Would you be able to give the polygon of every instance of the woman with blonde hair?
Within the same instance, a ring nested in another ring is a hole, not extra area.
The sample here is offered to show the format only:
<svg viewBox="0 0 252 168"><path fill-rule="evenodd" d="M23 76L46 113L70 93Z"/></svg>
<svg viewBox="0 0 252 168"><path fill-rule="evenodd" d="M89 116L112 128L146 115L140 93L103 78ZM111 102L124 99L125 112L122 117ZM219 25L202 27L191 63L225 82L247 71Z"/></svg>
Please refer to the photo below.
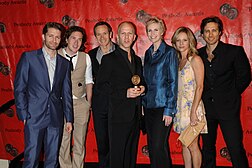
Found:
<svg viewBox="0 0 252 168"><path fill-rule="evenodd" d="M165 32L165 27L164 22L160 19L154 17L149 19L146 23L146 32L148 37L152 44L145 52L144 63L144 76L147 86L147 90L146 94L143 98L143 102L148 145L150 158L151 168L165 168L172 167L172 161L170 155L168 139L172 125L173 118L176 113L177 93L178 62L177 54L175 49L167 44L163 39Z"/></svg>
<svg viewBox="0 0 252 168"><path fill-rule="evenodd" d="M178 89L177 112L174 119L174 131L178 133L183 132L188 125L195 126L198 122L202 121L206 122L204 105L201 99L203 88L204 70L204 66L202 61L198 54L196 47L197 43L195 37L190 29L186 27L179 27L175 32L172 38L172 45L177 51L179 59ZM201 168L202 157L198 142L199 135L191 144L187 147L183 145L182 151L185 167L186 168L191 168L192 166L195 168ZM207 125L202 129L201 133L207 133Z"/></svg>

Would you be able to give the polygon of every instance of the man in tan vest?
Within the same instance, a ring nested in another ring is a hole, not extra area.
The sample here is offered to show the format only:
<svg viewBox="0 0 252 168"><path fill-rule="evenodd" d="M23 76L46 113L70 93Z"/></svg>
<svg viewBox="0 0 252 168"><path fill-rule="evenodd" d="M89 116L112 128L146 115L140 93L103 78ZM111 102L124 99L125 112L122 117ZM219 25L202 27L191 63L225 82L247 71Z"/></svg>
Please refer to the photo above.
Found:
<svg viewBox="0 0 252 168"><path fill-rule="evenodd" d="M91 61L89 55L83 52L81 52L84 48L84 44L86 41L86 34L84 29L80 27L76 26L72 26L66 31L65 36L65 48L61 48L58 53L70 61L72 65L71 77L72 83L73 105L74 120L73 129L73 141L74 141L72 150L73 154L71 159L70 149L72 140L71 139L71 135L64 129L60 151L59 156L60 168L83 168L84 164L85 146L85 139L86 135L91 104L92 92L93 83Z"/></svg>

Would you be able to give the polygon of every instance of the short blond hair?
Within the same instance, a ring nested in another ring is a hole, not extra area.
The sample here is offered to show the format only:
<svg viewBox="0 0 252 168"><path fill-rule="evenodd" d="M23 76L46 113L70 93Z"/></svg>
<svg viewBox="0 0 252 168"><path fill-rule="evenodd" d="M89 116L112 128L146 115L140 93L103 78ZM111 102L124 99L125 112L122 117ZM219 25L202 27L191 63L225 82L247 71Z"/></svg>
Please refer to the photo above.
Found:
<svg viewBox="0 0 252 168"><path fill-rule="evenodd" d="M160 26L163 32L167 31L166 30L166 27L163 20L158 18L159 17L152 17L147 21L146 22L146 33L148 29L148 26L153 23L157 23L161 25Z"/></svg>

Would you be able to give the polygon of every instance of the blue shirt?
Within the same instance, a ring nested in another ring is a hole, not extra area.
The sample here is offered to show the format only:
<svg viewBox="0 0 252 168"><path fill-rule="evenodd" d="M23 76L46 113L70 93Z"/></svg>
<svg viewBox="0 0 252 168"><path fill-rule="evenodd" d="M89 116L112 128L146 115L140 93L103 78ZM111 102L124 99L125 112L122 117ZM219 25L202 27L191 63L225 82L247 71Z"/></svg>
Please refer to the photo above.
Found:
<svg viewBox="0 0 252 168"><path fill-rule="evenodd" d="M147 85L147 90L146 94L143 98L143 106L146 108L164 108L164 114L173 117L176 113L177 100L178 80L178 59L176 51L174 48L168 45L163 41L162 41L157 51L154 54L154 47L152 44L149 48L145 53L144 62L143 74Z"/></svg>

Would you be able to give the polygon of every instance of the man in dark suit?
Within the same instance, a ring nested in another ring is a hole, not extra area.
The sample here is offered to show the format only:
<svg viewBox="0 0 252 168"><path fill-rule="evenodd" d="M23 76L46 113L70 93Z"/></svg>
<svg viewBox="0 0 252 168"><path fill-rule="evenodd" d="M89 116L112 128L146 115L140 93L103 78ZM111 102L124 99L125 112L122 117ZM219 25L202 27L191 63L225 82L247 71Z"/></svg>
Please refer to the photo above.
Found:
<svg viewBox="0 0 252 168"><path fill-rule="evenodd" d="M106 22L102 21L95 23L94 30L94 34L96 38L99 45L99 46L89 51L88 53L91 59L92 67L92 71L94 83L93 90L92 105L93 119L97 145L98 151L99 168L109 168L109 144L108 123L108 95L102 95L97 93L96 88L96 78L101 64L101 60L103 56L104 55L114 51L115 49L115 44L111 41L113 33L112 30L111 26Z"/></svg>
<svg viewBox="0 0 252 168"><path fill-rule="evenodd" d="M23 167L26 168L38 167L40 151L43 144L44 147L45 157L44 167L51 168L57 168L58 164L58 155L63 125L64 116L67 123L66 129L70 133L72 129L72 97L71 76L70 62L58 54L56 50L60 42L62 28L60 24L53 22L49 22L44 26L42 38L43 40L43 47L40 49L23 53L17 66L14 84L14 90L18 119L24 122L24 138L25 146Z"/></svg>
<svg viewBox="0 0 252 168"><path fill-rule="evenodd" d="M219 125L229 152L230 154L233 167L240 168L248 168L248 161L245 150L243 146L243 133L240 118L241 96L243 92L251 82L251 71L249 62L243 47L224 43L220 41L223 29L222 21L218 17L214 16L212 17L208 17L202 20L201 25L201 33L207 45L199 50L199 54L202 58L205 68L205 73L204 88L202 98L205 106L206 112L208 130L208 134L202 135L203 139L203 167L216 167L216 147L217 129Z"/></svg>
<svg viewBox="0 0 252 168"><path fill-rule="evenodd" d="M110 146L110 168L134 168L136 164L137 149L139 136L139 118L141 111L140 95L145 91L144 80L142 74L142 66L141 59L135 55L134 51L131 48L136 36L135 32L136 30L134 24L130 22L122 22L118 27L118 32L117 39L119 47L116 48L114 52L103 56L101 66L96 80L97 90L100 94L109 95L109 110L108 114ZM136 80L132 80L135 74ZM133 86L137 84L137 88ZM135 81L137 83L132 84Z"/></svg>

